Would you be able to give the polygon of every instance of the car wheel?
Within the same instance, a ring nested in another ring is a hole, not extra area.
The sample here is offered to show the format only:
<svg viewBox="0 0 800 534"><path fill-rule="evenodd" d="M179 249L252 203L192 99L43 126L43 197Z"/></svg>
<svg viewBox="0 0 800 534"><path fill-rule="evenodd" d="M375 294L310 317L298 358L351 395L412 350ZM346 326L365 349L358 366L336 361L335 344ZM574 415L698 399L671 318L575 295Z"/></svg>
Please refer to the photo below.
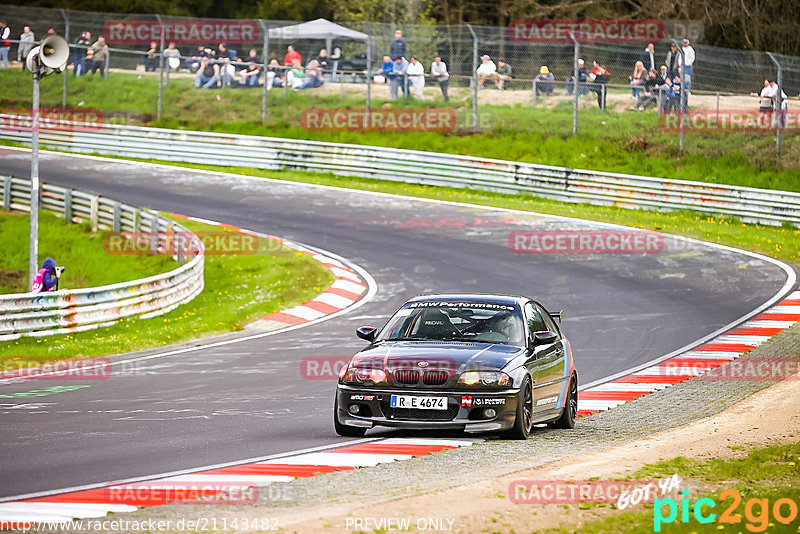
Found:
<svg viewBox="0 0 800 534"><path fill-rule="evenodd" d="M533 403L532 386L530 377L526 375L520 390L515 419L514 426L504 434L508 439L515 439L524 440L528 438L532 429L533 409Z"/></svg>
<svg viewBox="0 0 800 534"><path fill-rule="evenodd" d="M334 427L337 434L346 437L363 437L365 434L367 429L362 427L355 427L343 424L339 421L338 414L338 399L336 399L334 407Z"/></svg>
<svg viewBox="0 0 800 534"><path fill-rule="evenodd" d="M578 385L577 374L573 373L570 379L568 387L568 394L564 409L561 416L557 420L550 424L553 428L570 429L574 428L577 415L578 393Z"/></svg>

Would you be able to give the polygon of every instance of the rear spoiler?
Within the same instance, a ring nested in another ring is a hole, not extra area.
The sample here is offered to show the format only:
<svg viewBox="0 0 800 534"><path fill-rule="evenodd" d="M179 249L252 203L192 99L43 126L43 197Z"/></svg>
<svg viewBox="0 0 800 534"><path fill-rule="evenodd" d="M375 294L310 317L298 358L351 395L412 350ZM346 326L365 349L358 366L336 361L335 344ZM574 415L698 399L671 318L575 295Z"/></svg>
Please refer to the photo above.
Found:
<svg viewBox="0 0 800 534"><path fill-rule="evenodd" d="M565 311L561 310L557 313L549 312L549 316L553 319L558 319L558 322L561 323L563 322L563 316L564 312Z"/></svg>

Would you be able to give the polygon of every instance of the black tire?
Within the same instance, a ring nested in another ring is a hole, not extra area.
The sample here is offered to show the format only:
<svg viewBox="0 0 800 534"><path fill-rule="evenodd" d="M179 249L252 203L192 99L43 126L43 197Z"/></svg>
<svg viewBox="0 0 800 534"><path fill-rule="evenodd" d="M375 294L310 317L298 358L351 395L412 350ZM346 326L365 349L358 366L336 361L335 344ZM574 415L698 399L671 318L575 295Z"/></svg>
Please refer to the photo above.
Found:
<svg viewBox="0 0 800 534"><path fill-rule="evenodd" d="M562 414L559 418L550 424L550 427L564 429L573 429L577 418L578 386L577 374L573 373L569 380L568 389L568 394Z"/></svg>
<svg viewBox="0 0 800 534"><path fill-rule="evenodd" d="M362 427L354 427L340 423L338 416L338 399L336 399L334 407L334 427L337 434L344 437L363 437L368 429Z"/></svg>
<svg viewBox="0 0 800 534"><path fill-rule="evenodd" d="M530 377L526 375L520 390L515 419L514 426L503 434L505 438L510 439L526 440L529 436L533 427L532 421L533 411L533 404L532 385Z"/></svg>

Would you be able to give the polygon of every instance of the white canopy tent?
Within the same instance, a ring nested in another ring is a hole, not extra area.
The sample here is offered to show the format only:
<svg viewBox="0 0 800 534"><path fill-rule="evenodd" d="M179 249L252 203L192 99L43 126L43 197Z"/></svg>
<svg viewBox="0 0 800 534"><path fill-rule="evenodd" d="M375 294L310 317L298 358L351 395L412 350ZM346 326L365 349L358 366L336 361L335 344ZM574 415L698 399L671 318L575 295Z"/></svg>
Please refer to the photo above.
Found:
<svg viewBox="0 0 800 534"><path fill-rule="evenodd" d="M332 46L332 41L336 39L360 41L367 43L369 49L372 39L368 34L345 27L322 18L298 24L276 28L272 28L268 30L268 35L269 39L286 40L290 41L306 39L324 39L326 43L326 48L330 54Z"/></svg>

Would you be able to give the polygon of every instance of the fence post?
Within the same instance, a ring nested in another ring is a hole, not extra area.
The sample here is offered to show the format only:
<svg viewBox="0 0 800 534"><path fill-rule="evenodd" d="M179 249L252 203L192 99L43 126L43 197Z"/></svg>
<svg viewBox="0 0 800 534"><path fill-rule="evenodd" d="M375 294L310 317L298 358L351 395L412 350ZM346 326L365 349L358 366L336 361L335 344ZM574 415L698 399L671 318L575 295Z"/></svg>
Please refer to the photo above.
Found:
<svg viewBox="0 0 800 534"><path fill-rule="evenodd" d="M601 107L601 111L604 112L606 108L606 89L607 85L605 83L601 84L601 101L602 105Z"/></svg>
<svg viewBox="0 0 800 534"><path fill-rule="evenodd" d="M686 76L685 53L681 45L674 39L672 40L680 54L681 79L680 108L679 112L681 120L680 127L680 137L679 146L682 151L684 147L685 129L685 115L688 110L688 98L686 86Z"/></svg>
<svg viewBox="0 0 800 534"><path fill-rule="evenodd" d="M109 74L110 60L110 49L106 52L104 64L105 62L104 69L104 79L107 79Z"/></svg>
<svg viewBox="0 0 800 534"><path fill-rule="evenodd" d="M4 187L3 206L4 211L10 211L11 201L11 194L12 176L4 176L3 179L4 183Z"/></svg>
<svg viewBox="0 0 800 534"><path fill-rule="evenodd" d="M72 223L72 189L69 188L64 190L64 218L67 223Z"/></svg>
<svg viewBox="0 0 800 534"><path fill-rule="evenodd" d="M67 97L68 91L68 74L66 66L65 68L65 72L63 76L62 104L62 108L66 108ZM61 14L65 21L65 33L64 38L69 45L69 38L70 22L67 16L65 9L60 9ZM68 64L69 60L68 58L67 62ZM22 59L25 61L25 58Z"/></svg>
<svg viewBox="0 0 800 534"><path fill-rule="evenodd" d="M159 82L157 108L157 118L159 121L162 117L163 94L164 78L164 64L165 34L165 29L160 16L161 15L155 14L161 31L160 40L159 71Z"/></svg>
<svg viewBox="0 0 800 534"><path fill-rule="evenodd" d="M367 49L366 82L366 99L364 124L364 128L367 128L371 122L370 114L371 110L371 83L372 77L371 72L372 62L371 53L372 37L369 31L369 28L366 22L362 22L367 37L366 41Z"/></svg>
<svg viewBox="0 0 800 534"><path fill-rule="evenodd" d="M478 123L478 88L477 79L478 57L478 41L477 36L470 24L466 24L473 38L473 56L472 79L472 101L473 129L477 129Z"/></svg>
<svg viewBox="0 0 800 534"><path fill-rule="evenodd" d="M781 155L782 133L783 126L785 119L783 107L783 100L782 96L783 90L783 72L782 65L775 57L773 53L767 52L767 54L778 69L777 76L777 81L778 87L776 97L776 104L775 117L777 118L776 129L776 152L777 164L781 165Z"/></svg>
<svg viewBox="0 0 800 534"><path fill-rule="evenodd" d="M577 135L578 131L578 110L579 88L578 84L579 82L579 70L578 66L579 54L579 43L572 31L570 34L574 44L574 65L573 74L574 78L573 83L573 91L574 95L573 106L573 135Z"/></svg>
<svg viewBox="0 0 800 534"><path fill-rule="evenodd" d="M719 122L719 110L720 98L720 94L718 91L716 94L716 120L718 124Z"/></svg>
<svg viewBox="0 0 800 534"><path fill-rule="evenodd" d="M533 78L532 83L532 107L536 108L537 104L537 80Z"/></svg>
<svg viewBox="0 0 800 534"><path fill-rule="evenodd" d="M262 107L262 126L266 125L268 109L268 103L267 66L269 62L268 56L269 52L269 29L262 19L258 19L259 26L264 34L264 39L262 52L263 74L264 81L263 82Z"/></svg>
<svg viewBox="0 0 800 534"><path fill-rule="evenodd" d="M96 233L98 229L99 219L99 197L95 195L90 197L90 219L92 232Z"/></svg>

